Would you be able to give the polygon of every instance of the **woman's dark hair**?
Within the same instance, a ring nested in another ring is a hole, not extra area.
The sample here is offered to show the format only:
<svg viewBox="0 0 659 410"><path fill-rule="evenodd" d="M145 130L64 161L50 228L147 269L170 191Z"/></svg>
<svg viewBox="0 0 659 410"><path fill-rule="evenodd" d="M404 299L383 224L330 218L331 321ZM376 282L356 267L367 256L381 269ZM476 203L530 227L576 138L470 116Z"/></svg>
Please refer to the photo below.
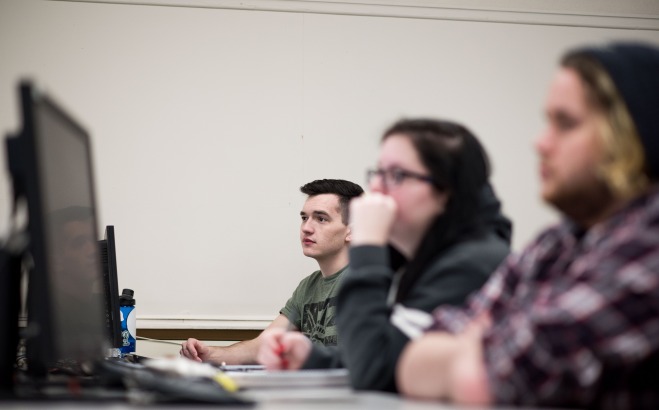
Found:
<svg viewBox="0 0 659 410"><path fill-rule="evenodd" d="M456 243L480 233L483 224L479 215L481 207L481 197L489 177L489 162L486 152L478 140L466 127L450 121L430 119L404 119L394 124L383 134L382 141L394 135L401 135L407 137L414 147L422 163L428 170L433 180L434 189L448 194L448 199L444 213L438 216L428 229L415 254L408 263L398 289L397 301L402 300L428 265L447 249Z"/></svg>

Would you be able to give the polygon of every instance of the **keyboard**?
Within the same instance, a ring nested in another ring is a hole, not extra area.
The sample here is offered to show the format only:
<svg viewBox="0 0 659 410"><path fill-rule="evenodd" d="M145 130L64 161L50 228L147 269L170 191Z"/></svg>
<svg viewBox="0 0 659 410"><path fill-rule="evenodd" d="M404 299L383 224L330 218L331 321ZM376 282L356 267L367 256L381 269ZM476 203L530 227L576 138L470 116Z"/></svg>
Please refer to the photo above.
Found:
<svg viewBox="0 0 659 410"><path fill-rule="evenodd" d="M99 373L100 377L120 378L127 389L127 396L129 401L138 404L165 403L197 403L253 406L254 402L238 397L225 389L215 381L206 377L184 376L158 371L139 363L134 363L122 360L106 360L101 366Z"/></svg>

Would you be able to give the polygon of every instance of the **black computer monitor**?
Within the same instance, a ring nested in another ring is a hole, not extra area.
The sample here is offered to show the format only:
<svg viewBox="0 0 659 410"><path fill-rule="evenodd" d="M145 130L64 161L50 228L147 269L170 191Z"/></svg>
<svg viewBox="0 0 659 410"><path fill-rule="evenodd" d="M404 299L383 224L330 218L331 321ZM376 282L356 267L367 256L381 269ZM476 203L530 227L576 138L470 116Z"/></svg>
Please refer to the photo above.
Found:
<svg viewBox="0 0 659 410"><path fill-rule="evenodd" d="M96 207L90 139L84 128L56 102L28 81L21 83L19 89L22 118L22 132L7 139L8 162L16 198L25 200L27 204L29 243L27 249L31 261L28 276L27 309L27 326L24 330L28 366L31 373L40 376L62 359L81 362L103 359L108 348L103 316L103 280L97 230Z"/></svg>
<svg viewBox="0 0 659 410"><path fill-rule="evenodd" d="M118 348L122 347L121 324L118 282L116 250L114 226L109 224L105 229L104 239L99 241L103 277L105 314L105 323L108 341L113 348Z"/></svg>
<svg viewBox="0 0 659 410"><path fill-rule="evenodd" d="M20 287L23 245L15 241L5 240L0 251L0 400L13 396L15 366L17 359L17 353L19 338L18 323L21 300L20 295Z"/></svg>

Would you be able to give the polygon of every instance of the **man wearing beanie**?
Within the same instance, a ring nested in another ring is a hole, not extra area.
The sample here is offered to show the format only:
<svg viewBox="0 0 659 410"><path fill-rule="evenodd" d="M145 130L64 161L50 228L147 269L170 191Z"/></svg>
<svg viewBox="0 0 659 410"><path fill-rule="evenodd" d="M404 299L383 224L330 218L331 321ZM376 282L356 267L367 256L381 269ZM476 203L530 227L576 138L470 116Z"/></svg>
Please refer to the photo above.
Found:
<svg viewBox="0 0 659 410"><path fill-rule="evenodd" d="M463 310L440 306L433 314L434 323L423 336L408 345L398 362L397 383L402 393L416 398L453 400L460 403L593 408L659 408L659 48L645 44L619 43L608 46L577 49L565 55L551 85L545 107L547 126L536 142L543 199L563 214L563 222L542 232L521 254L509 257Z"/></svg>

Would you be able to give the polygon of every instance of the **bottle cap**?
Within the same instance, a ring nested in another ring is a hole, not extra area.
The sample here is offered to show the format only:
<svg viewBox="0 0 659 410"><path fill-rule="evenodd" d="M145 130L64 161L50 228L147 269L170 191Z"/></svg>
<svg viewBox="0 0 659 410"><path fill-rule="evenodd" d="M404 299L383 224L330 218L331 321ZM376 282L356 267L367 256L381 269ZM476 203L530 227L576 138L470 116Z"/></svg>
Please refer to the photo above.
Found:
<svg viewBox="0 0 659 410"><path fill-rule="evenodd" d="M123 306L134 306L136 301L133 297L134 293L135 292L131 289L123 289L122 293L120 296L120 305Z"/></svg>

